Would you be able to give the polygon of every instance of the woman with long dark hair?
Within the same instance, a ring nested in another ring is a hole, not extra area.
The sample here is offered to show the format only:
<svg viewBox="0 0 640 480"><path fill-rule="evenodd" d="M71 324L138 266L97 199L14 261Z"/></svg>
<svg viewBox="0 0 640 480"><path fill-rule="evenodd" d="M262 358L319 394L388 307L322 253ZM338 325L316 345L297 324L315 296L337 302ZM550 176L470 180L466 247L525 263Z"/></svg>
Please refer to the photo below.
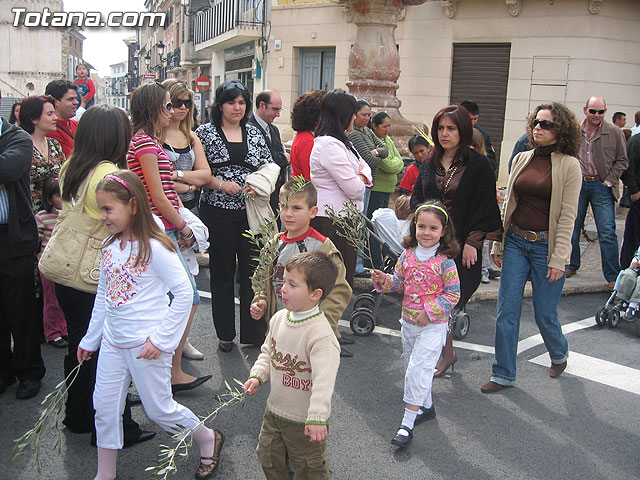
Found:
<svg viewBox="0 0 640 480"><path fill-rule="evenodd" d="M326 213L326 207L330 206L336 211L342 208L343 204L350 200L362 211L364 204L365 188L372 186L371 169L359 156L345 132L354 122L356 111L356 101L353 96L340 89L329 91L323 98L320 107L320 118L310 158L311 179L318 192L317 202L319 214L311 221L311 226L332 240L336 247L342 254L346 269L346 278L352 289L356 260L356 249L337 233L336 227Z"/></svg>
<svg viewBox="0 0 640 480"><path fill-rule="evenodd" d="M569 348L558 318L558 306L565 279L565 266L569 263L571 252L571 241L582 182L581 167L576 157L579 153L581 138L580 128L572 112L560 103L538 105L529 116L527 130L533 150L520 153L515 157L509 178L503 210L504 233L500 242L495 242L492 251L495 263L502 268L498 299L495 344L495 357L490 381L481 388L482 393L493 393L515 384L518 335L524 287L527 279L531 278L533 313L551 360L549 376L556 379L566 368Z"/></svg>
<svg viewBox="0 0 640 480"><path fill-rule="evenodd" d="M126 114L121 109L107 105L98 105L87 111L82 118L75 133L75 143L70 159L62 166L60 174L60 184L63 209L72 209L75 202L80 200L79 195L89 182L83 200L83 213L96 219L100 219L100 210L97 204L95 191L98 184L106 175L126 167L126 154L132 133L131 124ZM65 377L78 365L77 351L80 341L86 333L90 321L96 293L83 292L57 283L55 289L57 299L65 315L68 334L68 352L64 361ZM93 401L98 352L91 359L84 362L76 379L69 387L63 424L73 433L85 433L95 431ZM155 432L143 432L131 418L130 404L127 400L123 418L125 446L147 440L155 436ZM108 237L108 231L104 228L104 237Z"/></svg>
<svg viewBox="0 0 640 480"><path fill-rule="evenodd" d="M479 286L481 278L482 254L483 240L488 233L497 232L501 229L500 214L496 198L495 175L486 157L471 148L473 129L468 111L464 107L452 105L442 109L433 117L432 130L436 151L431 161L422 163L411 200L412 210L428 199L438 199L443 202L451 216L462 252L455 259L460 280L461 295L455 311L462 310L471 296ZM436 369L435 377L442 376L458 359L453 347L451 330L447 336L447 341Z"/></svg>
<svg viewBox="0 0 640 480"><path fill-rule="evenodd" d="M318 124L320 113L320 103L326 92L323 90L312 90L302 94L296 101L291 112L291 126L296 132L291 148L290 155L290 161L292 169L292 176L302 176L307 180L311 179L309 161L314 142L314 131Z"/></svg>
<svg viewBox="0 0 640 480"><path fill-rule="evenodd" d="M273 161L270 151L260 130L248 122L251 112L251 97L244 85L238 81L229 81L216 88L211 123L200 126L196 132L202 143L212 174L202 192L200 204L200 217L207 226L210 234L210 284L212 296L212 313L221 352L233 351L233 341L236 336L234 292L237 265L238 270L240 305L240 343L258 345L264 342L267 326L267 322L257 322L251 318L249 309L253 294L250 281L255 265L253 258L259 253L244 234L249 228L245 194L254 195L254 191L245 185L246 176Z"/></svg>

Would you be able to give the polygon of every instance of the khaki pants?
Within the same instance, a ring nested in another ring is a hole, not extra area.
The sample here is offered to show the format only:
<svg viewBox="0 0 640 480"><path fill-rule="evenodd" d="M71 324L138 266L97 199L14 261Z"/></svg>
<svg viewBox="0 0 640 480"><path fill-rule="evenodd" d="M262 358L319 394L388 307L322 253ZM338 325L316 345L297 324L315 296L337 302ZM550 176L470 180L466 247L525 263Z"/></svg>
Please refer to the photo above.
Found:
<svg viewBox="0 0 640 480"><path fill-rule="evenodd" d="M281 419L265 411L257 448L256 452L267 480L289 480L295 478L292 469L297 472L299 480L329 479L330 472L325 453L325 441L319 442L310 442L309 437L303 434L305 426Z"/></svg>

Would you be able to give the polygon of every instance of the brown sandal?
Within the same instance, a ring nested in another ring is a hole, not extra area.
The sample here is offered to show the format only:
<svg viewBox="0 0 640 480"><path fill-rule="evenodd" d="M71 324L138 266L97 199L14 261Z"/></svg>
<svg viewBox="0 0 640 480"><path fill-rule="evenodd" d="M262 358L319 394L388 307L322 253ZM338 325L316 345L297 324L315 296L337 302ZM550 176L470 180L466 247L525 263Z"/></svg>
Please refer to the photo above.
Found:
<svg viewBox="0 0 640 480"><path fill-rule="evenodd" d="M199 480L208 479L212 477L219 463L220 456L220 452L224 443L224 435L218 430L214 428L213 430L215 441L214 451L212 457L201 457L201 460L211 460L212 464L205 464L201 462L195 474L195 478Z"/></svg>

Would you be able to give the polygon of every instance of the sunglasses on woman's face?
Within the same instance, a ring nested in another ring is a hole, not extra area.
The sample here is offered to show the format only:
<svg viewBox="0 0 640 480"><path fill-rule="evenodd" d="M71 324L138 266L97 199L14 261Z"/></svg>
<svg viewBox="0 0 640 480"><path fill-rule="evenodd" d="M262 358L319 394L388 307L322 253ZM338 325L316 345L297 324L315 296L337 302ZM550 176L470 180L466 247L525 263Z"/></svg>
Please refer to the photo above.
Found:
<svg viewBox="0 0 640 480"><path fill-rule="evenodd" d="M554 122L547 120L542 120L534 119L533 124L534 128L539 125L541 129L546 130L551 130L554 128L555 124Z"/></svg>
<svg viewBox="0 0 640 480"><path fill-rule="evenodd" d="M183 106L187 108L188 110L191 106L193 102L189 99L176 99L176 100L171 103L173 103L173 107L177 109L181 108Z"/></svg>

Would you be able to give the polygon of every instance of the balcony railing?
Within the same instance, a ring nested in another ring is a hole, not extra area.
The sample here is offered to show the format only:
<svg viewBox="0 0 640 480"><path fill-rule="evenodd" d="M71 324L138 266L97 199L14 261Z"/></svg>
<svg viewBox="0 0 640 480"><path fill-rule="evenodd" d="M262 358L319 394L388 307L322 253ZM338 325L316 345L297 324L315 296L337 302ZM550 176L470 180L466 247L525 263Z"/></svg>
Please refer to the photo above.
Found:
<svg viewBox="0 0 640 480"><path fill-rule="evenodd" d="M194 38L194 44L202 43L224 34L238 27L244 27L250 29L257 29L268 23L270 15L270 0L220 0L210 9L196 16L193 26Z"/></svg>

